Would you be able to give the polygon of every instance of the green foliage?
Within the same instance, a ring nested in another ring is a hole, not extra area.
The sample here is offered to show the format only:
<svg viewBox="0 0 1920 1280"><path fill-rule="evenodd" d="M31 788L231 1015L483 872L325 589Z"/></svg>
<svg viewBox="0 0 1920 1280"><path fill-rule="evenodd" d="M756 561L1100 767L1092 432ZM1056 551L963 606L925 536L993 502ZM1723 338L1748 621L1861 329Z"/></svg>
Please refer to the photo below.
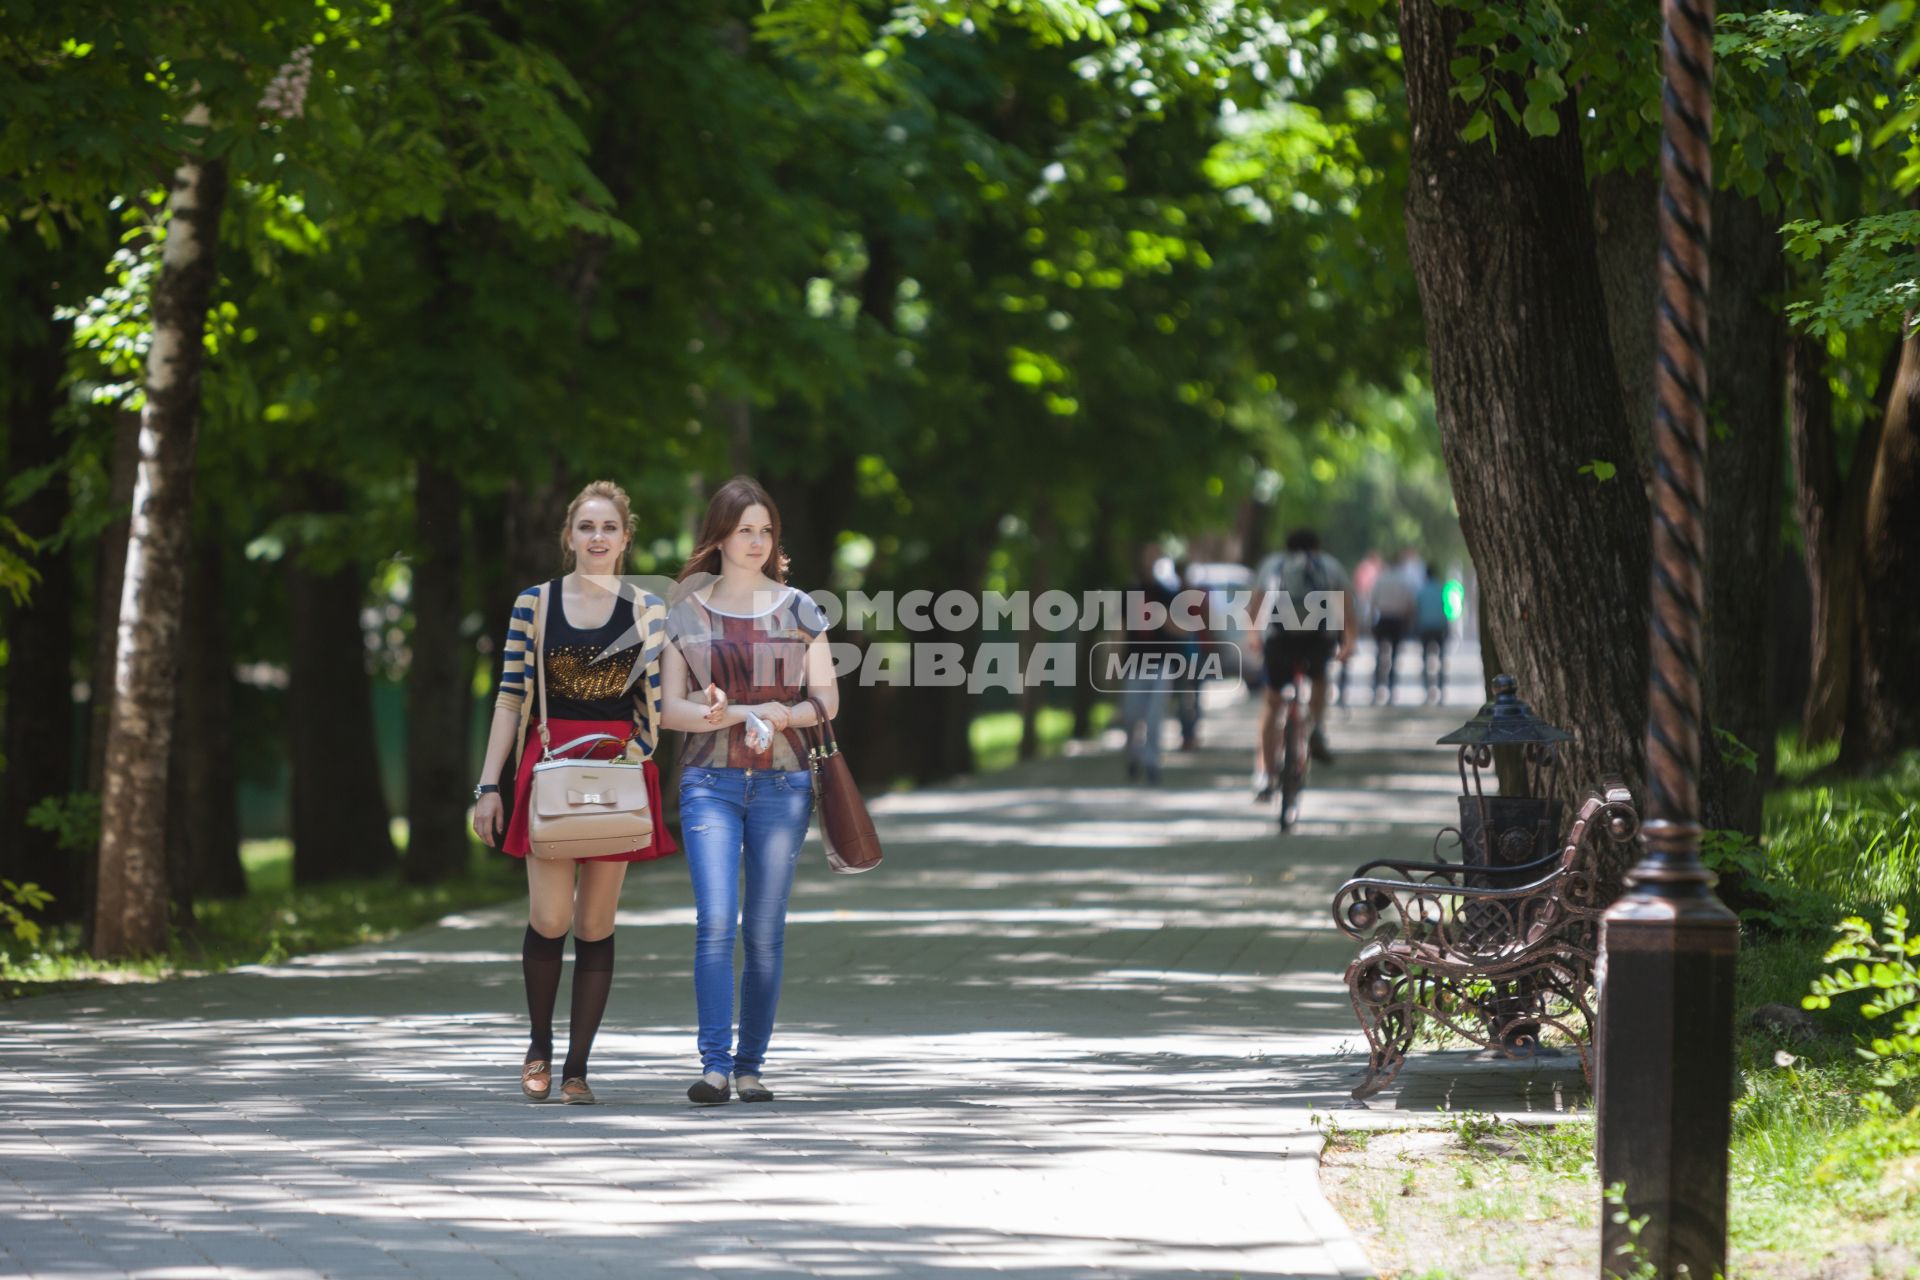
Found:
<svg viewBox="0 0 1920 1280"><path fill-rule="evenodd" d="M1494 111L1532 137L1557 135L1561 129L1560 108L1570 94L1563 73L1571 62L1578 26L1569 20L1558 0L1542 0L1518 6L1474 4L1456 0L1457 6L1473 9L1475 22L1460 36L1451 68L1455 83L1451 93L1474 110L1461 134L1463 141L1498 143Z"/></svg>
<svg viewBox="0 0 1920 1280"><path fill-rule="evenodd" d="M1613 462L1596 459L1577 468L1579 474L1592 476L1597 482L1606 482L1614 479L1617 473L1617 467Z"/></svg>
<svg viewBox="0 0 1920 1280"><path fill-rule="evenodd" d="M16 608L26 605L32 586L41 576L27 558L16 551L17 547L30 553L37 547L36 540L24 533L15 522L0 514L0 590L5 590Z"/></svg>
<svg viewBox="0 0 1920 1280"><path fill-rule="evenodd" d="M33 806L27 814L28 826L54 834L56 846L65 852L80 852L97 847L100 835L101 814L100 799L96 792L80 792L67 795L46 797Z"/></svg>
<svg viewBox="0 0 1920 1280"><path fill-rule="evenodd" d="M1842 35L1840 43L1841 54L1852 54L1885 36L1897 42L1903 40L1893 65L1898 73L1909 74L1920 66L1920 0L1888 0L1873 9L1861 10L1850 16L1857 18ZM1882 145L1920 123L1920 97L1910 81L1899 110L1884 123L1873 137L1874 146ZM1908 189L1920 184L1920 167L1910 164L1902 176Z"/></svg>
<svg viewBox="0 0 1920 1280"><path fill-rule="evenodd" d="M1631 1216L1627 1208L1625 1183L1615 1182L1606 1187L1603 1194L1609 1209L1609 1221L1627 1228L1628 1238L1615 1248L1624 1265L1603 1261L1603 1267L1622 1280L1658 1280L1659 1270L1646 1255L1639 1239L1652 1215Z"/></svg>
<svg viewBox="0 0 1920 1280"><path fill-rule="evenodd" d="M1745 894L1760 899L1756 904L1742 905L1739 913L1742 920L1793 933L1815 932L1827 927L1836 911L1831 897L1774 875L1762 846L1749 835L1737 829L1707 829L1702 832L1701 857L1708 867L1723 878L1737 877Z"/></svg>
<svg viewBox="0 0 1920 1280"><path fill-rule="evenodd" d="M1881 1215L1909 1212L1920 1197L1920 1108L1909 1113L1874 1115L1838 1135L1813 1173L1817 1183L1837 1186L1857 1199L1870 1214Z"/></svg>
<svg viewBox="0 0 1920 1280"><path fill-rule="evenodd" d="M0 923L9 928L15 940L30 946L37 944L41 937L41 925L27 913L42 910L53 901L53 895L43 890L34 882L17 883L9 879L0 879L0 890L5 893L0 899Z"/></svg>
<svg viewBox="0 0 1920 1280"><path fill-rule="evenodd" d="M1883 1110L1894 1106L1891 1092L1920 1077L1920 965L1920 937L1909 937L1909 921L1905 907L1895 906L1883 918L1880 937L1862 917L1849 917L1837 927L1839 938L1824 955L1824 963L1841 965L1816 979L1802 1003L1808 1009L1827 1009L1835 996L1872 992L1861 1006L1861 1013L1870 1020L1894 1014L1891 1033L1874 1037L1857 1052L1876 1065L1875 1091L1867 1096L1872 1105Z"/></svg>
<svg viewBox="0 0 1920 1280"><path fill-rule="evenodd" d="M1788 251L1809 262L1830 255L1822 270L1822 289L1819 297L1790 303L1788 313L1797 324L1818 335L1836 335L1871 325L1898 325L1906 315L1920 309L1920 221L1920 211L1904 210L1835 223L1803 218L1784 225Z"/></svg>
<svg viewBox="0 0 1920 1280"><path fill-rule="evenodd" d="M1723 727L1715 727L1713 731L1716 745L1724 762L1752 774L1758 771L1758 753L1746 744L1736 735Z"/></svg>

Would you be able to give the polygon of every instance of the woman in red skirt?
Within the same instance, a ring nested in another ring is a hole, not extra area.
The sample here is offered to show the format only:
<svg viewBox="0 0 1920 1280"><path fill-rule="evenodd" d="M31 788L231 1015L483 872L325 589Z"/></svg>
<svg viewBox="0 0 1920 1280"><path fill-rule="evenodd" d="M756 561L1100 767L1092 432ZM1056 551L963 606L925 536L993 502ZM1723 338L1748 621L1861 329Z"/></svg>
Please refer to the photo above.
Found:
<svg viewBox="0 0 1920 1280"><path fill-rule="evenodd" d="M666 606L657 596L623 584L619 576L634 525L627 493L610 481L595 481L571 502L560 542L573 568L561 578L526 589L515 601L504 652L500 686L474 811L474 830L482 840L526 861L530 897L529 924L523 939L523 971L532 1029L520 1076L522 1092L532 1100L550 1096L553 1025L566 934L571 926L575 939L568 1050L562 1069L561 1097L570 1104L595 1101L586 1080L588 1057L612 987L614 920L627 864L678 852L661 814L658 772L652 760L661 722L660 656L664 645ZM558 745L598 732L621 740L569 755L606 759L621 753L642 760L654 825L649 846L589 860L530 858L527 812L533 765L541 755L534 661L536 651L543 655L548 741ZM511 820L503 825L499 778L514 743L521 743Z"/></svg>

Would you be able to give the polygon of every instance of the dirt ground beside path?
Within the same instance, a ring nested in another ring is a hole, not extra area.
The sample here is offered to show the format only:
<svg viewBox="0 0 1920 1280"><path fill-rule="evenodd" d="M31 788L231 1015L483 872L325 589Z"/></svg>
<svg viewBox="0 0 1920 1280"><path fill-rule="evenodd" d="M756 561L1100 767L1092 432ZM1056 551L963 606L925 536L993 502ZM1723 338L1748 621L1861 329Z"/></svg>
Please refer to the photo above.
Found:
<svg viewBox="0 0 1920 1280"><path fill-rule="evenodd" d="M1333 1130L1322 1158L1321 1180L1329 1201L1358 1236L1381 1280L1592 1280L1598 1272L1601 1193L1591 1156L1592 1124L1521 1128L1488 1124L1482 1116L1462 1115L1445 1128L1359 1132ZM1823 1225L1820 1244L1786 1253L1739 1247L1736 1237L1729 1280L1909 1280L1920 1275L1920 1254L1900 1222L1884 1219Z"/></svg>

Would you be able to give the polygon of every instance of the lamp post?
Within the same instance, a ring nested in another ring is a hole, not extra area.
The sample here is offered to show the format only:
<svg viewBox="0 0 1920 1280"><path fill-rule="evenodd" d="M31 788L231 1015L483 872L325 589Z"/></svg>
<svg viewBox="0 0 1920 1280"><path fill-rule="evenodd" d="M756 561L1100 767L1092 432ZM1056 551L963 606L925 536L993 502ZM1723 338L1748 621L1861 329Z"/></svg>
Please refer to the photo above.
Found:
<svg viewBox="0 0 1920 1280"><path fill-rule="evenodd" d="M1436 740L1439 745L1458 745L1460 830L1465 862L1494 867L1529 862L1548 853L1558 829L1560 802L1557 797L1560 768L1559 744L1573 740L1569 732L1540 720L1518 696L1515 677L1501 673L1491 682L1495 698L1459 728ZM1497 748L1520 749L1522 772L1515 791L1486 796L1482 773L1494 765Z"/></svg>
<svg viewBox="0 0 1920 1280"><path fill-rule="evenodd" d="M1561 763L1560 744L1573 740L1570 732L1539 719L1518 695L1515 677L1502 673L1492 680L1493 698L1467 723L1437 740L1440 745L1457 745L1461 790L1459 801L1462 863L1490 870L1464 875L1468 887L1515 888L1522 882L1499 874L1497 869L1532 863L1550 853L1559 828L1561 804L1557 794ZM1537 985L1531 974L1492 984L1481 1005L1489 1039L1510 1054L1537 1053L1540 1023L1529 1015L1540 1005ZM1471 933L1513 933L1515 923L1508 910L1488 904L1468 904L1462 910L1462 922ZM1519 751L1519 776L1491 798L1484 793L1483 772L1496 764L1495 750Z"/></svg>
<svg viewBox="0 0 1920 1280"><path fill-rule="evenodd" d="M1602 1208L1602 1276L1626 1276L1646 1262L1661 1280L1683 1275L1708 1280L1724 1271L1728 1148L1733 1060L1733 993L1738 920L1713 894L1714 877L1701 861L1697 782L1703 712L1700 669L1705 488L1712 93L1713 0L1663 0L1663 113L1652 546L1646 855L1628 877L1629 891L1607 912L1602 929L1598 1155L1602 1187L1623 1186L1625 1219L1646 1219L1634 1258L1620 1252L1635 1236L1609 1205Z"/></svg>

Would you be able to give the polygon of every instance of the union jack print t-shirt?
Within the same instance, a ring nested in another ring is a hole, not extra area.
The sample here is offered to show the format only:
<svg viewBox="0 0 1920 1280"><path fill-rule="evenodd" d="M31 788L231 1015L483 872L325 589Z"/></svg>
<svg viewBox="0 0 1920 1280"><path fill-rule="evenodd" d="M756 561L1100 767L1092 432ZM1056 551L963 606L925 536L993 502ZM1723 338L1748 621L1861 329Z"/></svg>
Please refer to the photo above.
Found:
<svg viewBox="0 0 1920 1280"><path fill-rule="evenodd" d="M688 668L688 695L698 701L709 682L720 686L732 706L774 702L795 705L805 697L805 657L808 644L828 627L824 611L810 596L794 587L769 584L752 614L721 611L705 603L710 587L688 594L669 610L668 639L679 648ZM688 732L681 759L689 767L792 771L806 768L806 735L799 729L776 732L768 749L756 752L747 747L745 723L718 730Z"/></svg>

